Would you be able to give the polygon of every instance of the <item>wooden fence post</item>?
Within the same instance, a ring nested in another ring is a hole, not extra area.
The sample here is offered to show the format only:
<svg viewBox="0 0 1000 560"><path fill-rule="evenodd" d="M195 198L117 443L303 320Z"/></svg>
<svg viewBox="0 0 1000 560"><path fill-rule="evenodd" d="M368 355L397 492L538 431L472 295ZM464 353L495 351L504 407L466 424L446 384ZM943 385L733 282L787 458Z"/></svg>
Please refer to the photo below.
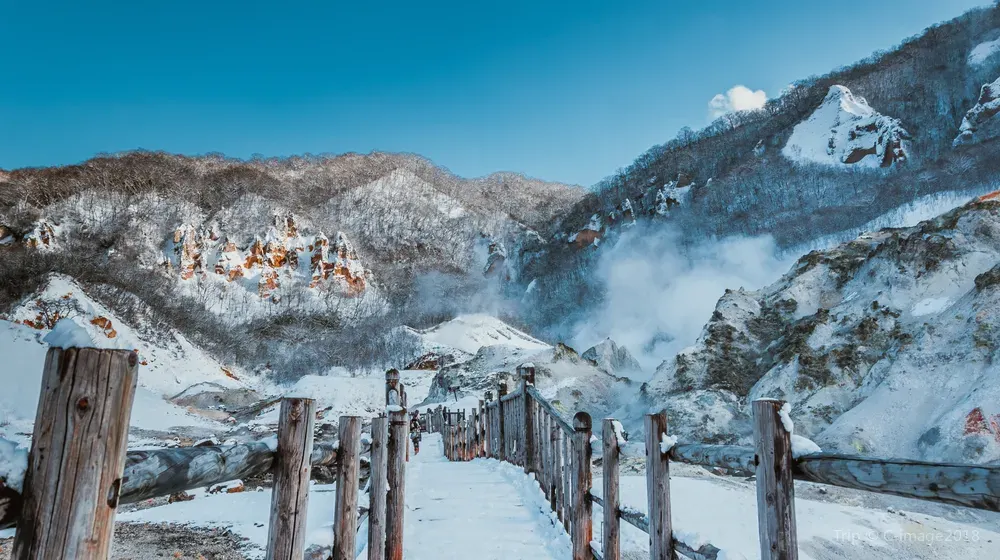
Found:
<svg viewBox="0 0 1000 560"><path fill-rule="evenodd" d="M138 355L128 350L100 350L92 348L50 348L46 357L23 494L24 501L13 544L12 557L17 560L48 558L106 559L109 555L125 460L129 422L137 380Z"/></svg>
<svg viewBox="0 0 1000 560"><path fill-rule="evenodd" d="M590 560L592 556L590 545L592 538L592 505L590 494L592 481L591 464L591 446L590 441L592 428L591 417L586 412L578 412L574 417L573 452L574 460L573 483L572 487L573 499L572 546L572 560Z"/></svg>
<svg viewBox="0 0 1000 560"><path fill-rule="evenodd" d="M667 422L666 411L645 415L647 497L648 501L650 548L650 560L673 560L674 554L669 481L669 466L668 453L663 452L661 444L667 433Z"/></svg>
<svg viewBox="0 0 1000 560"><path fill-rule="evenodd" d="M485 457L486 435L487 414L484 400L480 399L478 404L479 406L479 410L478 419L479 417L478 434L477 457Z"/></svg>
<svg viewBox="0 0 1000 560"><path fill-rule="evenodd" d="M356 551L356 534L357 530L360 458L360 443L362 420L359 416L341 416L339 420L339 438L340 436L336 496L336 507L334 525L334 539L333 560L354 560Z"/></svg>
<svg viewBox="0 0 1000 560"><path fill-rule="evenodd" d="M754 430L759 535L762 559L796 560L798 556L796 526L794 508L793 460L791 445L791 434L783 425L780 413L784 401L761 399L752 403Z"/></svg>
<svg viewBox="0 0 1000 560"><path fill-rule="evenodd" d="M572 434L565 433L563 440L563 454L564 458L563 471L563 481L565 501L564 504L564 515L563 520L565 528L568 533L571 529L573 515L572 510L575 503L573 497L573 470L572 466L573 458Z"/></svg>
<svg viewBox="0 0 1000 560"><path fill-rule="evenodd" d="M498 448L496 451L497 458L501 461L505 461L507 457L505 418L505 405L503 398L507 393L507 387L505 382L500 382L498 388Z"/></svg>
<svg viewBox="0 0 1000 560"><path fill-rule="evenodd" d="M485 402L483 424L484 451L483 456L490 459L493 455L493 444L492 440L493 436L493 413L490 407L491 402L488 398L490 392L487 392Z"/></svg>
<svg viewBox="0 0 1000 560"><path fill-rule="evenodd" d="M524 472L529 474L536 471L534 460L536 449L534 417L531 404L531 398L528 394L529 378L525 371L522 375L520 389L521 393L520 400L522 419L520 428L522 437L521 444L519 451L519 456L523 463Z"/></svg>
<svg viewBox="0 0 1000 560"><path fill-rule="evenodd" d="M267 560L301 560L304 555L309 483L311 470L310 459L312 451L316 403L313 399L284 398L281 403L279 421L277 450L273 470L274 482L272 493L267 552Z"/></svg>
<svg viewBox="0 0 1000 560"><path fill-rule="evenodd" d="M605 418L602 425L603 445L603 554L604 560L620 560L621 554L620 550L619 489L619 463L620 451L615 428L615 419Z"/></svg>
<svg viewBox="0 0 1000 560"><path fill-rule="evenodd" d="M371 481L369 503L368 552L368 560L385 560L386 514L386 498L387 482L386 477L387 441L388 437L387 426L387 419L384 415L372 419L371 430L372 434L371 455Z"/></svg>
<svg viewBox="0 0 1000 560"><path fill-rule="evenodd" d="M387 483L388 487L387 498L386 533L386 560L402 560L403 554L403 536L405 481L405 460L407 445L407 414L405 409L393 410L389 413L389 443L387 457Z"/></svg>

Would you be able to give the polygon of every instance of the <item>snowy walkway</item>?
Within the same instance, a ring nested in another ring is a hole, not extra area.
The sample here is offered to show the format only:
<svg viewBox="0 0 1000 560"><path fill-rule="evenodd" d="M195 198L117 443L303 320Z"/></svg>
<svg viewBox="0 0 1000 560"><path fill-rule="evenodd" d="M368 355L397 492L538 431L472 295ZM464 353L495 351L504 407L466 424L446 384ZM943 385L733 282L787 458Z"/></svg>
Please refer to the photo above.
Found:
<svg viewBox="0 0 1000 560"><path fill-rule="evenodd" d="M441 435L425 433L419 454L412 457L406 468L406 508L404 532L404 556L408 560L475 559L480 560L539 559L563 559L570 556L570 540L563 527L554 520L548 504L534 480L525 476L520 468L493 460L481 459L469 462L450 462L442 454Z"/></svg>

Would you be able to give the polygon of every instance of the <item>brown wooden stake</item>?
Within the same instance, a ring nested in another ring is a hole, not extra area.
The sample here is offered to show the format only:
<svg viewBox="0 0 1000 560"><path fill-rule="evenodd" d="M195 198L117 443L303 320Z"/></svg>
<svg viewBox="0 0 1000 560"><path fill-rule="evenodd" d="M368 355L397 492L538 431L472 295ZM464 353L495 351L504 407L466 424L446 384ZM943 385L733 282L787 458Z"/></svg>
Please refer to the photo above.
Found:
<svg viewBox="0 0 1000 560"><path fill-rule="evenodd" d="M607 418L602 422L603 442L603 560L620 560L621 556L620 546L619 491L619 465L620 451L613 419Z"/></svg>
<svg viewBox="0 0 1000 560"><path fill-rule="evenodd" d="M498 420L497 424L498 430L498 439L497 458L501 461L505 461L507 458L505 415L505 405L503 398L507 393L507 387L505 382L500 382L498 389Z"/></svg>
<svg viewBox="0 0 1000 560"><path fill-rule="evenodd" d="M572 491L573 470L572 465L573 457L572 438L572 434L564 432L563 437L563 490L565 498L564 507L564 517L563 519L565 528L568 533L571 529L573 515L572 510L574 503Z"/></svg>
<svg viewBox="0 0 1000 560"><path fill-rule="evenodd" d="M592 505L590 494L592 481L591 464L591 447L590 442L592 425L590 415L584 412L578 412L574 417L573 451L574 457L573 484L573 517L571 538L572 542L573 560L592 560L590 544L592 538Z"/></svg>
<svg viewBox="0 0 1000 560"><path fill-rule="evenodd" d="M333 560L354 560L356 548L356 536L358 520L358 499L359 489L358 485L360 465L360 444L362 420L359 416L341 416L339 420L340 452L336 491L336 505L334 525L334 539Z"/></svg>
<svg viewBox="0 0 1000 560"><path fill-rule="evenodd" d="M536 472L535 460L534 456L536 449L534 416L532 413L531 399L528 393L529 380L527 374L522 374L521 383L521 402L520 413L522 414L521 421L521 444L519 447L519 453L525 473L529 473Z"/></svg>
<svg viewBox="0 0 1000 560"><path fill-rule="evenodd" d="M793 459L791 447L791 434L781 422L780 411L785 402L776 400L763 399L752 402L755 449L757 462L756 475L759 533L762 559L777 560L794 560L798 558L796 526L794 507Z"/></svg>
<svg viewBox="0 0 1000 560"><path fill-rule="evenodd" d="M565 498L563 479L563 470L562 463L563 459L562 446L562 430L556 422L553 428L553 469L556 499L556 510L559 521L564 521Z"/></svg>
<svg viewBox="0 0 1000 560"><path fill-rule="evenodd" d="M312 452L316 403L313 399L286 398L281 401L276 458L273 469L274 484L272 493L267 552L267 560L301 560L304 554L310 472L310 456Z"/></svg>
<svg viewBox="0 0 1000 560"><path fill-rule="evenodd" d="M670 498L668 453L663 452L661 444L668 428L666 412L645 415L647 496L649 516L650 554L651 560L673 560L674 556Z"/></svg>
<svg viewBox="0 0 1000 560"><path fill-rule="evenodd" d="M389 443L387 451L387 483L386 540L386 560L402 560L403 554L403 529L405 505L405 459L408 435L408 426L406 409L392 410L389 414Z"/></svg>
<svg viewBox="0 0 1000 560"><path fill-rule="evenodd" d="M51 558L104 559L109 556L125 461L128 428L137 379L138 355L128 350L101 350L90 348L50 349L46 356L24 487L23 506L12 550L12 559L21 560Z"/></svg>
<svg viewBox="0 0 1000 560"><path fill-rule="evenodd" d="M370 502L368 536L368 560L385 560L386 515L387 467L387 442L388 438L387 421L386 416L380 416L372 420L371 430L372 434L371 455L371 479L369 500Z"/></svg>

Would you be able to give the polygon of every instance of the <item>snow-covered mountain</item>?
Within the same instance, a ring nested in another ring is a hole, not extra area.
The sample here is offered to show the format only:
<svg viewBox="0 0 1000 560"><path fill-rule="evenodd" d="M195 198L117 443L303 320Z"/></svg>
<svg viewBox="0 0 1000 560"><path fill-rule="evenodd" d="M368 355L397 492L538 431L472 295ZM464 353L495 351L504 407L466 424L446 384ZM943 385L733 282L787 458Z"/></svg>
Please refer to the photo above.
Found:
<svg viewBox="0 0 1000 560"><path fill-rule="evenodd" d="M865 98L855 95L844 85L834 85L818 108L804 121L795 126L788 141L782 150L783 155L794 161L832 165L858 165L864 167L889 167L907 160L910 135L903 127L899 120L879 113L870 107Z"/></svg>
<svg viewBox="0 0 1000 560"><path fill-rule="evenodd" d="M1000 351L1000 267L1000 205L991 194L912 228L883 230L827 250L808 253L779 281L758 291L730 290L718 301L714 315L695 344L663 363L642 391L647 407L668 407L673 428L702 440L743 441L749 439L748 400L770 397L788 400L803 434L817 441L824 449L942 461L985 462L1000 460L999 371L995 363Z"/></svg>

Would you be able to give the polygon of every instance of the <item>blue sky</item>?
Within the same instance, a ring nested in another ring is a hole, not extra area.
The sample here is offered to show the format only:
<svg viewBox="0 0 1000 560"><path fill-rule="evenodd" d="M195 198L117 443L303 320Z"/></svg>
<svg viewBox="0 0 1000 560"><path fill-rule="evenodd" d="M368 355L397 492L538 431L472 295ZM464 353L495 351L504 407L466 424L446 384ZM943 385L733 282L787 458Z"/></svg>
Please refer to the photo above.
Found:
<svg viewBox="0 0 1000 560"><path fill-rule="evenodd" d="M18 2L3 0L0 29L0 168L77 163L97 153L140 148L192 154L219 152L238 157L381 150L419 153L465 177L503 170L520 171L540 178L590 185L628 163L649 146L667 141L684 125L700 128L709 122L708 101L739 83L774 96L789 82L847 64L980 4L985 0L887 0L864 2L686 0L567 2L277 2Z"/></svg>

